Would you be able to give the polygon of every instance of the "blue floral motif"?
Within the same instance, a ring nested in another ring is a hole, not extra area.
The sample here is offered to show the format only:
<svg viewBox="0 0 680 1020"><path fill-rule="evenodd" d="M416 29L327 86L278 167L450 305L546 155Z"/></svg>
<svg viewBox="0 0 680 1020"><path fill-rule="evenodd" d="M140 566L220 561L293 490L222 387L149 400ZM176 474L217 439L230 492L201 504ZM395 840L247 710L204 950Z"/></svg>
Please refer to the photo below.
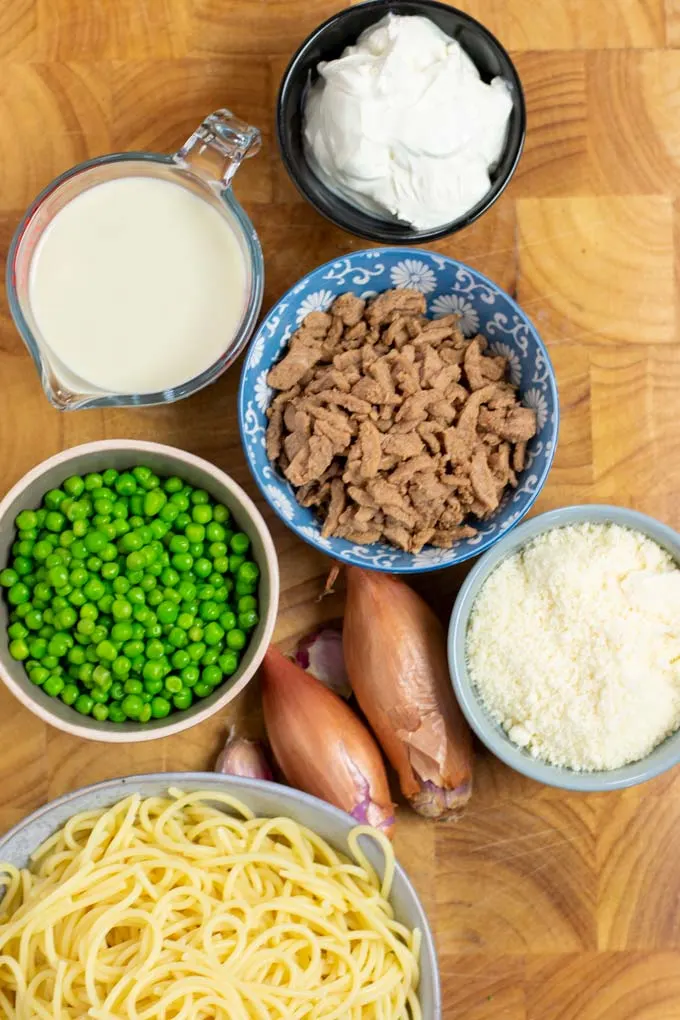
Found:
<svg viewBox="0 0 680 1020"><path fill-rule="evenodd" d="M239 395L239 420L246 457L258 485L274 510L301 539L343 562L394 573L417 573L444 568L482 553L519 522L533 504L548 475L555 451L559 419L559 406L554 373L546 351L532 323L512 299L482 274L448 257L422 250L391 248L378 248L348 254L322 266L299 281L265 317L245 357ZM311 509L300 507L291 486L269 462L266 452L266 410L270 395L265 374L280 357L296 327L311 310L326 310L337 295L349 291L365 297L395 286L415 286L426 296L428 316L436 317L454 312L461 315L461 326L469 336L478 331L489 339L491 351L509 358L511 380L519 386L521 400L536 411L538 432L528 445L525 470L519 476L517 489L509 491L494 516L479 525L478 533L447 550L425 547L420 554L409 554L382 543L362 547L339 539L322 537L320 524Z"/></svg>

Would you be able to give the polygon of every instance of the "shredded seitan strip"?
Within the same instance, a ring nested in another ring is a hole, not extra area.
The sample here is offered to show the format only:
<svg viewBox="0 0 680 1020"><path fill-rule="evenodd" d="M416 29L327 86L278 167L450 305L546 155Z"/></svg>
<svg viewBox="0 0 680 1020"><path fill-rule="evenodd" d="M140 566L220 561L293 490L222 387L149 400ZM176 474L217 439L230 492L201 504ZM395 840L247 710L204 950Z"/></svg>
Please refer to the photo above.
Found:
<svg viewBox="0 0 680 1020"><path fill-rule="evenodd" d="M470 518L485 518L497 510L506 488L518 485L517 475L525 468L527 444L536 433L535 411L520 405L516 389L506 380L507 358L487 354L487 340L480 335L468 340L461 334L456 314L428 321L424 296L413 289L387 290L368 302L350 293L339 296L327 312L312 312L305 318L281 360L269 371L268 382L278 393L268 409L267 453L296 489L301 505L315 508L323 522L323 535L341 537L364 545L383 540L405 551L418 552L427 544L447 548L476 533Z"/></svg>

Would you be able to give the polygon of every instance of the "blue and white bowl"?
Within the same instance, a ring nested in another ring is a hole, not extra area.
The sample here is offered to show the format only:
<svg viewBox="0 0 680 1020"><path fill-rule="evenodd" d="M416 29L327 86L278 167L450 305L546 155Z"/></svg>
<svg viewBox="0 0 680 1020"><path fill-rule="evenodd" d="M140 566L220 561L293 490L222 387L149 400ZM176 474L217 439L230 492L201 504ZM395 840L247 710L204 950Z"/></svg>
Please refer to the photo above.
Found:
<svg viewBox="0 0 680 1020"><path fill-rule="evenodd" d="M405 248L375 248L349 254L320 266L293 286L264 318L244 360L239 393L239 420L244 449L251 470L265 498L282 520L303 540L344 563L392 573L418 573L447 567L481 554L524 517L534 503L549 473L557 443L559 408L555 376L547 351L532 323L514 301L487 277L454 259L424 250ZM310 311L327 310L338 295L350 291L366 299L392 287L417 289L426 296L428 316L436 317L458 312L463 330L469 337L479 332L488 339L492 352L508 357L511 382L518 386L522 402L537 412L538 433L528 444L526 465L515 490L509 490L497 511L487 521L476 523L479 532L472 538L461 540L450 550L427 547L417 554L400 551L383 542L363 547L338 538L323 538L320 523L311 509L299 506L292 487L268 458L265 445L268 406L274 394L267 382L268 372L281 356L295 330Z"/></svg>

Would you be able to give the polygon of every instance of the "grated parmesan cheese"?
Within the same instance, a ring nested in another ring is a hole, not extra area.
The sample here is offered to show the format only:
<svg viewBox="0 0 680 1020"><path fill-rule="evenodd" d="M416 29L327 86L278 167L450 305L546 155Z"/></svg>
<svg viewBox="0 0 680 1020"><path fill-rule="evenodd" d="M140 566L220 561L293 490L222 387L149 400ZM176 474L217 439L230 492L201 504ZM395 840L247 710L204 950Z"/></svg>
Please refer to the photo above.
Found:
<svg viewBox="0 0 680 1020"><path fill-rule="evenodd" d="M669 554L642 533L611 524L584 523L554 529L539 536L499 565L484 583L474 604L467 633L467 654L469 673L489 713L506 731L510 739L535 757L579 771L613 769L644 757L680 724L680 569Z"/></svg>

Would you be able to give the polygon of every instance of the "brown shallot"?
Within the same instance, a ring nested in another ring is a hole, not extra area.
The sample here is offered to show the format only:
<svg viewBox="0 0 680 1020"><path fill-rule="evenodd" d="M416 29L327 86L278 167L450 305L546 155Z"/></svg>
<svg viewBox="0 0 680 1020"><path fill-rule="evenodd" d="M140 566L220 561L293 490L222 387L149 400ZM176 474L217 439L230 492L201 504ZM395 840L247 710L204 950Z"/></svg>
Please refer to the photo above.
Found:
<svg viewBox="0 0 680 1020"><path fill-rule="evenodd" d="M321 681L330 689L345 699L351 698L351 691L345 667L341 631L330 627L323 627L318 631L305 637L298 645L295 656L297 664Z"/></svg>
<svg viewBox="0 0 680 1020"><path fill-rule="evenodd" d="M417 813L432 818L457 818L469 800L472 786L472 737L453 694L449 675L444 631L426 602L403 582L391 576L349 567L347 571L347 597L343 634L346 667L355 697L398 775L403 793Z"/></svg>
<svg viewBox="0 0 680 1020"><path fill-rule="evenodd" d="M353 816L359 823L372 825L390 835L395 820L385 768L380 751L372 735L344 701L313 676L289 660L275 646L270 646L264 659L261 672L265 723L269 740L278 765L289 783L342 809Z"/></svg>
<svg viewBox="0 0 680 1020"><path fill-rule="evenodd" d="M232 727L225 746L218 757L214 767L215 772L242 777L269 780L273 777L262 746L257 742L236 736Z"/></svg>

